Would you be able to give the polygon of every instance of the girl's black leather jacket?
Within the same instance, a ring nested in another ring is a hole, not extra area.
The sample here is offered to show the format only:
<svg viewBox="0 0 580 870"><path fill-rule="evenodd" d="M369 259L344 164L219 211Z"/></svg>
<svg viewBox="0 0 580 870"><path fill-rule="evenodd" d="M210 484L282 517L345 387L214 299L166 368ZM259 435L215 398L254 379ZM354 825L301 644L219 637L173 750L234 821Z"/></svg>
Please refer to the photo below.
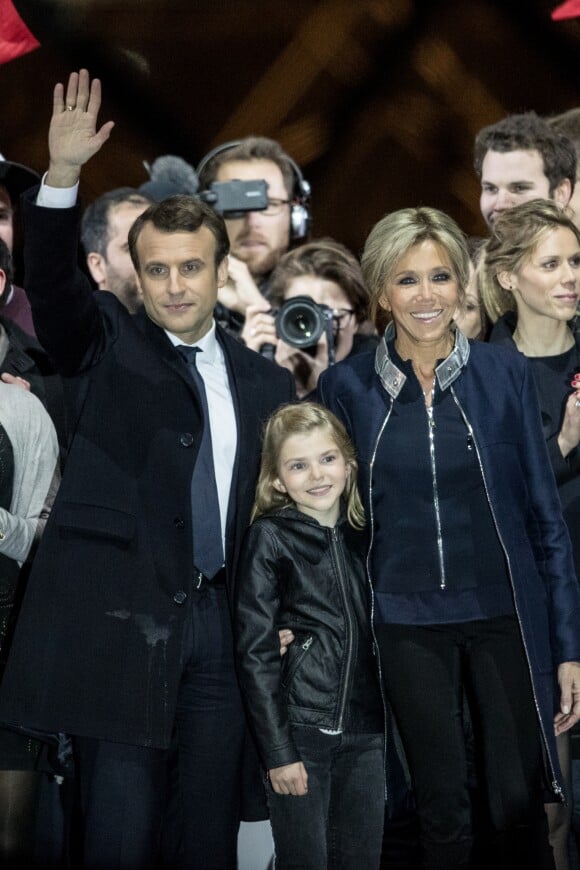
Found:
<svg viewBox="0 0 580 870"><path fill-rule="evenodd" d="M237 581L234 609L234 625L240 681L248 716L264 766L269 769L301 760L292 740L290 724L354 732L384 732L383 707L379 686L378 659L374 652L371 619L370 589L365 570L366 535L353 529L343 518L334 529L326 527L290 506L256 520L245 535ZM285 655L280 657L279 628L290 628L296 637Z"/></svg>

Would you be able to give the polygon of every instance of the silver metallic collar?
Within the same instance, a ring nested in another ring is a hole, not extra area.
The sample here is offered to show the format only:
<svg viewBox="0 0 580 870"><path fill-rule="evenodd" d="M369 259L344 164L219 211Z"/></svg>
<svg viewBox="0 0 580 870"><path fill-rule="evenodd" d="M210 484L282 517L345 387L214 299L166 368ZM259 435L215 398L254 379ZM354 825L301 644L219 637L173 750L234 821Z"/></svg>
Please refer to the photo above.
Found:
<svg viewBox="0 0 580 870"><path fill-rule="evenodd" d="M390 322L377 348L375 358L375 369L385 389L393 399L397 398L408 377L390 360L387 343L395 336L395 327L393 322ZM439 388L444 391L454 382L467 362L470 354L470 346L468 341L458 328L456 329L454 346L448 357L436 367L435 372Z"/></svg>

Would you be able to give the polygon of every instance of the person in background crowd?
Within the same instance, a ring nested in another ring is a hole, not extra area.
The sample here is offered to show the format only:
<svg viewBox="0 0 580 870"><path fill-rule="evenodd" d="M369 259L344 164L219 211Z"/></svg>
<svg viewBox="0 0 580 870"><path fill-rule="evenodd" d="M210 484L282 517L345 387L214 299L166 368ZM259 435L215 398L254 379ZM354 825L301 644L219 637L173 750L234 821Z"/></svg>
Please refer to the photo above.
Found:
<svg viewBox="0 0 580 870"><path fill-rule="evenodd" d="M30 390L40 399L48 411L56 428L63 455L66 447L66 419L62 383L46 353L37 342L35 338L24 332L19 326L4 315L4 301L9 293L13 278L12 258L5 242L0 237L0 379L6 383L12 383Z"/></svg>
<svg viewBox="0 0 580 870"><path fill-rule="evenodd" d="M578 182L580 175L580 107L575 107L555 116L547 117L546 120L551 129L567 138L572 144L575 150L577 159L576 170L576 182L573 193L568 205L573 214L572 216L576 226L580 227L580 186Z"/></svg>
<svg viewBox="0 0 580 870"><path fill-rule="evenodd" d="M485 239L469 236L466 240L470 257L469 281L465 289L465 298L463 304L456 313L454 318L457 325L465 336L469 339L480 340L486 340L489 330L489 320L482 302L478 282L476 276L476 269Z"/></svg>
<svg viewBox="0 0 580 870"><path fill-rule="evenodd" d="M268 351L273 350L275 361L293 372L299 397L303 397L315 390L319 375L329 366L329 348L328 335L325 330L315 344L303 350L289 345L278 336L275 314L286 301L304 296L331 311L334 361L339 361L351 355L376 348L377 338L363 329L367 325L369 295L364 283L359 263L346 247L331 239L321 239L302 245L285 255L271 276L269 288L269 302L264 301L248 308L242 336L249 348L259 351L265 346Z"/></svg>
<svg viewBox="0 0 580 870"><path fill-rule="evenodd" d="M40 181L37 173L25 166L7 160L0 154L0 239L4 241L11 255L13 254L15 229L14 224L14 214L21 194L27 189ZM35 335L30 306L25 291L11 282L7 290L6 300L4 304L4 315L15 323L23 330L30 335Z"/></svg>
<svg viewBox="0 0 580 870"><path fill-rule="evenodd" d="M487 226L491 230L498 216L505 210L525 201L540 198L550 199L563 208L567 205L573 193L576 178L577 162L574 147L567 138L554 130L533 111L522 114L512 115L479 131L475 139L474 160L475 169L481 183L480 209Z"/></svg>
<svg viewBox="0 0 580 870"><path fill-rule="evenodd" d="M485 306L494 325L490 341L519 351L529 358L539 399L544 433L565 519L571 536L576 567L580 566L580 461L577 454L580 437L580 402L575 387L580 370L580 335L576 330L576 314L580 297L580 231L566 214L552 202L536 200L516 207L502 215L484 249L478 272L478 278ZM563 734L558 740L560 761L566 779L568 804L546 804L558 870L567 870L571 808L570 769L570 743Z"/></svg>
<svg viewBox="0 0 580 870"><path fill-rule="evenodd" d="M570 543L544 441L533 380L524 357L483 342L468 342L452 322L469 277L469 257L462 232L446 214L431 208L411 208L388 214L373 228L365 244L361 267L371 294L371 314L383 309L392 320L374 355L355 356L324 372L319 381L319 399L344 422L357 450L365 509L370 519L371 546L368 563L375 595L375 628L387 698L396 719L411 772L419 822L424 869L467 868L487 850L488 863L498 868L553 868L542 801L546 783L561 799L562 787L554 738L580 719L580 598ZM490 830L474 848L462 711L464 696L469 700L480 782L485 784Z"/></svg>
<svg viewBox="0 0 580 870"><path fill-rule="evenodd" d="M117 297L130 313L135 313L143 304L142 294L139 288L136 273L129 253L128 234L131 226L137 217L142 214L152 201L142 193L130 187L121 187L103 194L87 207L83 214L81 229L81 240L86 256L87 267L99 290L111 292Z"/></svg>
<svg viewBox="0 0 580 870"><path fill-rule="evenodd" d="M58 447L55 429L45 409L37 398L21 387L0 382L0 674L7 657L19 605L32 557L48 515L58 484ZM0 727L0 865L8 870L33 866L33 848L32 833L41 774L39 770L44 743L26 734Z"/></svg>
<svg viewBox="0 0 580 870"><path fill-rule="evenodd" d="M248 305L259 304L263 296L269 299L269 278L284 254L293 246L307 240L310 226L309 205L310 188L292 159L275 140L260 136L250 136L240 140L219 146L202 160L198 169L201 190L208 189L212 182L248 181L263 180L267 183L268 208L260 211L246 211L243 216L225 220L231 247L226 287L220 289L218 317L225 320L236 334L241 330Z"/></svg>

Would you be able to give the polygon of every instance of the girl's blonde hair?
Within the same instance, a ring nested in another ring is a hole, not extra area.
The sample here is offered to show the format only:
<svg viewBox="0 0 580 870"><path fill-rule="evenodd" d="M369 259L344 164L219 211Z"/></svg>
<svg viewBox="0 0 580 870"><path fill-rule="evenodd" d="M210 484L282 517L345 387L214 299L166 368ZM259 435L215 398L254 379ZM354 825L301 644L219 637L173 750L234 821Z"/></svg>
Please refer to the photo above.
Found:
<svg viewBox="0 0 580 870"><path fill-rule="evenodd" d="M311 402L296 403L281 406L271 417L265 427L260 470L251 521L272 510L292 504L290 497L274 488L274 481L279 478L280 470L279 463L282 447L288 438L295 435L306 435L320 428L326 430L332 437L350 470L343 494L348 522L355 528L362 528L365 523L364 511L358 491L356 478L358 466L354 448L345 428L333 413L321 405Z"/></svg>
<svg viewBox="0 0 580 870"><path fill-rule="evenodd" d="M566 212L552 201L540 199L535 199L504 211L497 219L494 225L492 234L485 244L476 271L476 276L483 304L490 319L494 323L507 312L517 310L514 295L500 284L498 277L502 272L512 273L517 272L532 256L537 246L546 232L562 227L571 231L580 245L580 232Z"/></svg>

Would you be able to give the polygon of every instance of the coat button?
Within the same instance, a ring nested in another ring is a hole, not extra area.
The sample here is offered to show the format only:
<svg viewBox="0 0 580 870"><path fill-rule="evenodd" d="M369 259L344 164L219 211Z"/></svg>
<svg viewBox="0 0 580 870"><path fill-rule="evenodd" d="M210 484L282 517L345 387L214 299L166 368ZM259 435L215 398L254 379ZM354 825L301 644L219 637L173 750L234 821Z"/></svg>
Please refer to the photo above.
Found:
<svg viewBox="0 0 580 870"><path fill-rule="evenodd" d="M176 592L173 598L174 602L178 605L183 605L187 598L187 593L184 591L179 591L177 592Z"/></svg>
<svg viewBox="0 0 580 870"><path fill-rule="evenodd" d="M188 448L192 446L195 440L193 434L189 433L190 432L185 432L180 435L179 441L182 446Z"/></svg>
<svg viewBox="0 0 580 870"><path fill-rule="evenodd" d="M174 518L174 526L178 529L183 529L185 526L184 520L180 517L178 516Z"/></svg>

